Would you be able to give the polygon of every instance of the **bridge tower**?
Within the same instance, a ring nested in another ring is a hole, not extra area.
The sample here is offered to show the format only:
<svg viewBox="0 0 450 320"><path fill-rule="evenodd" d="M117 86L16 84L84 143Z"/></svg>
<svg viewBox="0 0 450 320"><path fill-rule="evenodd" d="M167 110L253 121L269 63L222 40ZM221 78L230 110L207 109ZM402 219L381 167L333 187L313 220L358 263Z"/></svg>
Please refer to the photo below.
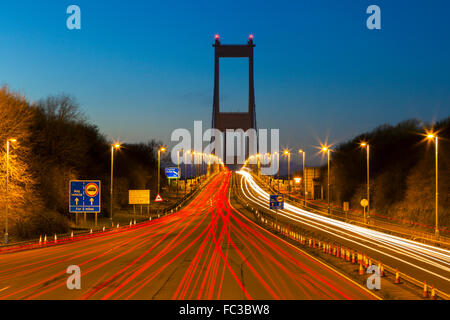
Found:
<svg viewBox="0 0 450 320"><path fill-rule="evenodd" d="M213 104L212 127L225 133L226 129L241 129L245 131L252 128L256 130L255 98L254 87L253 49L255 46L253 43L253 36L250 35L247 44L230 45L231 44L221 44L219 36L216 34L214 43L215 53L214 88ZM219 66L220 58L248 58L249 64L249 75L248 112L220 112L219 93L220 84L219 81Z"/></svg>

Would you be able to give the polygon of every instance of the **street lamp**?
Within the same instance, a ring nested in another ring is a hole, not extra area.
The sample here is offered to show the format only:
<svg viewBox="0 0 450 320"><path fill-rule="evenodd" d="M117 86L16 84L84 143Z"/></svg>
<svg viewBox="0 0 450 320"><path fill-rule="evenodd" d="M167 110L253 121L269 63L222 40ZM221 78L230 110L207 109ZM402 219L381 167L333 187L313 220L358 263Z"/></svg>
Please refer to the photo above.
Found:
<svg viewBox="0 0 450 320"><path fill-rule="evenodd" d="M183 149L184 159L184 168L185 168L184 172L185 188L185 195L187 192L187 186L186 188L187 182L187 154L191 153L190 152L189 150L185 151Z"/></svg>
<svg viewBox="0 0 450 320"><path fill-rule="evenodd" d="M371 218L370 217L370 173L370 165L369 161L370 157L370 145L366 142L361 142L360 146L364 148L366 148L367 160L366 159L367 165L367 170L366 168L367 174L367 196L366 194L367 200L367 217ZM364 217L364 221L366 224L366 217Z"/></svg>
<svg viewBox="0 0 450 320"><path fill-rule="evenodd" d="M283 150L285 151L283 152L286 157L287 155L288 161L288 194L289 194L291 190L290 177L290 154L289 150L285 149L287 150Z"/></svg>
<svg viewBox="0 0 450 320"><path fill-rule="evenodd" d="M118 143L116 143L111 145L111 175L110 194L110 219L112 226L113 214L113 176L114 158L114 152L115 148L116 150L120 149L121 145Z"/></svg>
<svg viewBox="0 0 450 320"><path fill-rule="evenodd" d="M167 149L163 146L161 146L158 150L158 186L157 190L159 195L160 191L160 155L162 151L164 153L166 150Z"/></svg>
<svg viewBox="0 0 450 320"><path fill-rule="evenodd" d="M280 179L279 175L280 173L279 158L279 154L276 150L276 152L274 152L274 161L275 159L275 154L277 158L277 170L278 168L277 173L277 193L279 193L279 177Z"/></svg>
<svg viewBox="0 0 450 320"><path fill-rule="evenodd" d="M194 168L193 172L193 176L195 181L195 185L197 185L197 180L196 175L197 177L196 170L196 153L197 152L193 151L191 153L191 169L192 167L192 159L193 161L193 167L194 165L193 170Z"/></svg>
<svg viewBox="0 0 450 320"><path fill-rule="evenodd" d="M428 133L426 137L430 140L434 140L435 144L435 234L437 240L439 238L438 217L438 135L435 133Z"/></svg>
<svg viewBox="0 0 450 320"><path fill-rule="evenodd" d="M299 149L299 154L302 154L303 170L302 174L304 183L304 205L306 205L306 182L305 165L305 151L303 149Z"/></svg>
<svg viewBox="0 0 450 320"><path fill-rule="evenodd" d="M327 195L328 209L328 213L330 213L330 150L328 146L322 146L321 151L325 153L326 151L327 155L327 165L328 169L327 178Z"/></svg>
<svg viewBox="0 0 450 320"><path fill-rule="evenodd" d="M179 189L178 180L180 179L181 175L179 161L179 154L180 150L177 150L177 166L178 172L180 175L180 177L176 180L177 196L178 198L178 187Z"/></svg>
<svg viewBox="0 0 450 320"><path fill-rule="evenodd" d="M13 142L17 142L17 140L12 138L7 140L7 144L6 165L6 193L5 220L5 227L4 244L8 244L8 210L8 192L9 172L9 155L10 143Z"/></svg>

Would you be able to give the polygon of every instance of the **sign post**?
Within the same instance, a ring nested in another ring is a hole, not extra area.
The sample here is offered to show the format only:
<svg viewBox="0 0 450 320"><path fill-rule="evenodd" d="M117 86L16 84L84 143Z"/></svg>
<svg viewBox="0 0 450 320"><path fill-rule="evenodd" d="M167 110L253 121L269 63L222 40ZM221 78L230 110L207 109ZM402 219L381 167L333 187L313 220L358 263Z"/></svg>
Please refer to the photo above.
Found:
<svg viewBox="0 0 450 320"><path fill-rule="evenodd" d="M282 210L284 209L284 195L270 195L270 209L275 210L276 216L276 223L277 225L277 221L278 211L279 209Z"/></svg>
<svg viewBox="0 0 450 320"><path fill-rule="evenodd" d="M135 205L141 205L140 207L141 213L142 215L142 205L147 205L148 210L147 211L149 214L150 198L150 191L151 190L148 189L144 190L129 190L129 202L130 206L132 203L133 207L133 215L134 221L136 218L136 209Z"/></svg>
<svg viewBox="0 0 450 320"><path fill-rule="evenodd" d="M76 213L76 223L78 223L78 213L81 212L84 214L84 219L86 223L86 213L90 212L95 213L95 226L97 226L97 213L101 212L101 204L100 200L101 194L101 180L71 180L69 183L69 213Z"/></svg>
<svg viewBox="0 0 450 320"><path fill-rule="evenodd" d="M366 199L362 199L360 202L361 206L363 207L364 221L365 225L367 223L366 218L366 208L368 205L368 200Z"/></svg>

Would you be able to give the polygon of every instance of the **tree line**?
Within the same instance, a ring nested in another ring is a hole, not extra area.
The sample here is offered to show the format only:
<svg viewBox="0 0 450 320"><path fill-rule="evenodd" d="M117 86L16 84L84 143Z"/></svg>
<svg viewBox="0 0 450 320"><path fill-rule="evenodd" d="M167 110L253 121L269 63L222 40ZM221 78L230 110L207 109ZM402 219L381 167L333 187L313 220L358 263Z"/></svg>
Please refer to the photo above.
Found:
<svg viewBox="0 0 450 320"><path fill-rule="evenodd" d="M401 122L394 126L385 124L369 132L357 136L353 139L337 146L332 153L330 175L332 188L331 201L341 206L344 201L349 201L352 208L361 209L360 200L366 197L366 150L360 147L360 142L365 141L370 144L370 189L371 211L391 217L402 218L434 226L435 220L435 142L426 138L424 132L432 127L419 120L414 119ZM441 227L450 228L450 213L448 209L450 204L450 116L434 125L432 130L438 133L439 157L439 223ZM322 182L326 179L327 169L322 167Z"/></svg>
<svg viewBox="0 0 450 320"><path fill-rule="evenodd" d="M28 102L26 97L10 90L5 86L0 89L0 175L0 209L3 213L6 203L6 140L13 138L18 141L11 143L9 162L9 223L10 235L23 239L34 237L44 234L68 232L70 228L69 199L69 181L79 179L102 180L102 214L109 216L109 200L111 143L99 130L97 126L88 122L75 98L67 95L50 96L33 103ZM123 143L121 150L115 151L114 166L114 206L119 207L127 204L128 198L127 189L156 189L157 181L157 166L156 151L159 143L153 140L146 143ZM0 215L0 223L1 231L5 229L4 213Z"/></svg>

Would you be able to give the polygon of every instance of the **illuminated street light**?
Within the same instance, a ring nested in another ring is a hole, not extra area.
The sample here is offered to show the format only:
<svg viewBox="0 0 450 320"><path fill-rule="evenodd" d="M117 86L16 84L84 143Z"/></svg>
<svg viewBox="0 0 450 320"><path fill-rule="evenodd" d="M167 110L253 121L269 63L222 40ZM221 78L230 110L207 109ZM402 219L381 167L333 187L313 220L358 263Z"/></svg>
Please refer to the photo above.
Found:
<svg viewBox="0 0 450 320"><path fill-rule="evenodd" d="M367 186L366 184L367 190L367 196L366 194L367 200L367 217L371 218L370 217L370 165L369 161L370 157L370 145L366 142L361 142L360 145L361 147L366 148L367 160L366 159L367 165L367 170L366 168L367 174ZM364 216L364 223L366 223L366 216Z"/></svg>
<svg viewBox="0 0 450 320"><path fill-rule="evenodd" d="M4 240L4 244L7 244L8 242L8 199L9 193L8 195L9 171L9 157L10 143L18 142L17 141L17 140L13 138L9 139L8 138L6 145L7 145L6 164L6 193L5 220L5 229Z"/></svg>
<svg viewBox="0 0 450 320"><path fill-rule="evenodd" d="M432 132L428 133L426 137L430 140L434 140L435 144L435 234L437 240L439 238L438 217L438 135L435 133L430 133Z"/></svg>
<svg viewBox="0 0 450 320"><path fill-rule="evenodd" d="M286 149L286 151L285 149L283 153L286 157L287 155L288 161L288 194L289 194L291 190L290 175L290 153L288 149Z"/></svg>
<svg viewBox="0 0 450 320"><path fill-rule="evenodd" d="M167 149L163 146L161 146L158 150L158 186L157 191L159 192L157 192L159 195L160 191L160 157L161 151L163 154L166 150Z"/></svg>
<svg viewBox="0 0 450 320"><path fill-rule="evenodd" d="M183 149L184 159L184 168L185 168L184 172L185 188L185 195L187 192L187 154L191 153L190 152L189 150L185 151Z"/></svg>
<svg viewBox="0 0 450 320"><path fill-rule="evenodd" d="M302 154L303 172L302 177L303 175L304 189L304 205L306 205L306 181L305 164L305 158L306 154L304 150L303 149L299 149L299 154Z"/></svg>
<svg viewBox="0 0 450 320"><path fill-rule="evenodd" d="M327 195L328 209L328 213L330 213L330 150L328 146L322 146L321 151L325 153L326 151L327 155L327 165L328 169L327 178Z"/></svg>
<svg viewBox="0 0 450 320"><path fill-rule="evenodd" d="M110 217L111 225L114 225L112 224L113 216L113 176L114 158L114 150L116 150L120 149L121 146L120 143L115 143L111 145L111 175L110 194Z"/></svg>

